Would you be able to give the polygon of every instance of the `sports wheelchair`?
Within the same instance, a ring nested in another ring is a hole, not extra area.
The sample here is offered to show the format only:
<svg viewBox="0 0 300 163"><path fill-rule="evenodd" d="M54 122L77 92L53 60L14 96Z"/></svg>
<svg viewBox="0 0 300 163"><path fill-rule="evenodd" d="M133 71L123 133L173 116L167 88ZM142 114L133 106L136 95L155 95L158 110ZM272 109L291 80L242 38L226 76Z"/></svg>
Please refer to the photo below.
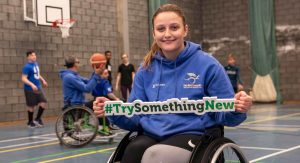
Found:
<svg viewBox="0 0 300 163"><path fill-rule="evenodd" d="M61 145L64 145L68 147L81 147L88 144L98 135L100 135L100 138L108 139L108 142L111 143L113 142L113 138L118 134L116 133L111 133L108 127L105 123L105 118L103 118L103 128L99 130L98 128L99 124L99 120L91 109L85 106L81 105L74 105L72 106L68 106L63 108L62 114L57 118L55 126L55 131Z"/></svg>
<svg viewBox="0 0 300 163"><path fill-rule="evenodd" d="M242 163L248 163L248 162L238 145L237 145L231 140L225 137L224 136L224 126L217 126L212 128L208 129L202 137L200 143L194 147L189 163L225 163L229 162ZM142 133L140 132L130 132L122 139L117 148L112 154L107 162L108 163L120 163L123 155L123 152L128 144L136 137Z"/></svg>

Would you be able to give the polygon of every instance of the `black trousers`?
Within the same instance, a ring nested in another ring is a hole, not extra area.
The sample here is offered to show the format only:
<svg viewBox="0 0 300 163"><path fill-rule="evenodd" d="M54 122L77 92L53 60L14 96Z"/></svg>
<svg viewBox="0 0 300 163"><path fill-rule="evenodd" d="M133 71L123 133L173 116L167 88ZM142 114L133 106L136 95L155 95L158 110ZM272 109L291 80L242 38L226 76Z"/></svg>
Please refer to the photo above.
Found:
<svg viewBox="0 0 300 163"><path fill-rule="evenodd" d="M162 141L159 141L145 135L141 135L137 136L134 140L129 143L124 152L121 163L140 163L142 159L144 153L146 149L152 146L157 144L161 144L173 146L185 149L192 152L193 148L188 144L191 140L192 144L197 145L201 140L202 135L185 134L181 134L183 135L175 135L168 138ZM174 155L180 155L180 153L176 154L175 152Z"/></svg>

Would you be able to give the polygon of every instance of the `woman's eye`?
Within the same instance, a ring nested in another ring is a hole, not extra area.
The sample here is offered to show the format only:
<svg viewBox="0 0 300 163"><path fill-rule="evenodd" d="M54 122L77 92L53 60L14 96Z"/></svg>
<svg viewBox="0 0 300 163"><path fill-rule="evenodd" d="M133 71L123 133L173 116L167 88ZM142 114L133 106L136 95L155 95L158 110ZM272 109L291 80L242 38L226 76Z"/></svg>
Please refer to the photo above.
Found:
<svg viewBox="0 0 300 163"><path fill-rule="evenodd" d="M176 31L178 28L178 26L171 26L170 29L174 31Z"/></svg>
<svg viewBox="0 0 300 163"><path fill-rule="evenodd" d="M156 31L163 32L165 28L164 27L160 27L156 29L158 30Z"/></svg>

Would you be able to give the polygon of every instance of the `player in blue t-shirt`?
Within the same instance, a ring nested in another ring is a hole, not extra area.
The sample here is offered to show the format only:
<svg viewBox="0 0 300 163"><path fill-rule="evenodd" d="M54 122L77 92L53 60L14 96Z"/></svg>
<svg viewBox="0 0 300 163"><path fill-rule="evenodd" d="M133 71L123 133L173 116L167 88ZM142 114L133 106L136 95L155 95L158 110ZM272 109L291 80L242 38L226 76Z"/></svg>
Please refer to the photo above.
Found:
<svg viewBox="0 0 300 163"><path fill-rule="evenodd" d="M115 95L114 94L112 90L112 87L108 80L109 73L107 69L105 69L101 75L101 79L103 79L98 83L97 84L95 88L92 92L92 94L95 98L96 97L104 96L112 100L119 100L119 98Z"/></svg>
<svg viewBox="0 0 300 163"><path fill-rule="evenodd" d="M22 82L24 82L24 93L25 91L26 104L28 108L28 122L27 124L29 128L41 127L44 125L42 120L41 118L43 113L46 106L47 101L42 89L42 86L47 87L48 85L45 79L40 75L40 71L38 63L36 61L36 55L34 51L28 51L26 54L28 63L23 67L22 74ZM33 118L34 110L35 106L39 106L39 109L36 117L34 121Z"/></svg>
<svg viewBox="0 0 300 163"><path fill-rule="evenodd" d="M95 88L93 89L92 94L94 98L94 99L85 104L87 105L86 106L92 109L93 105L93 103L96 97L100 97L103 96L111 100L120 100L113 92L111 84L110 84L108 79L109 75L109 72L106 68L101 75L101 80L97 82L97 84ZM111 129L118 129L118 128L110 124L107 118L106 117L104 121L99 120L99 124L102 125L106 125ZM103 124L103 122L105 123L107 124Z"/></svg>

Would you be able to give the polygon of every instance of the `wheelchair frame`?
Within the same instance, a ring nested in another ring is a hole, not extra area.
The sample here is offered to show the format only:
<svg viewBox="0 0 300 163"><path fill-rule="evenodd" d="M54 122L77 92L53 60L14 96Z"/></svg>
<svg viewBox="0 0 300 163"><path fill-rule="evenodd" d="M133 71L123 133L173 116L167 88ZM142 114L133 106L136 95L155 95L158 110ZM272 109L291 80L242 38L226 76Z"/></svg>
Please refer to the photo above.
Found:
<svg viewBox="0 0 300 163"><path fill-rule="evenodd" d="M101 135L103 139L104 138L107 138L109 143L113 143L113 136L114 138L117 134L112 135L106 134L110 131L109 130L107 126L103 125L104 126L102 130L98 130L98 126L99 124L98 119L94 113L91 109L85 106L81 105L72 105L74 106L69 106L65 108L61 115L57 118L55 126L55 131L61 145L64 145L68 147L81 147L86 145L93 141L94 139L97 135Z"/></svg>

